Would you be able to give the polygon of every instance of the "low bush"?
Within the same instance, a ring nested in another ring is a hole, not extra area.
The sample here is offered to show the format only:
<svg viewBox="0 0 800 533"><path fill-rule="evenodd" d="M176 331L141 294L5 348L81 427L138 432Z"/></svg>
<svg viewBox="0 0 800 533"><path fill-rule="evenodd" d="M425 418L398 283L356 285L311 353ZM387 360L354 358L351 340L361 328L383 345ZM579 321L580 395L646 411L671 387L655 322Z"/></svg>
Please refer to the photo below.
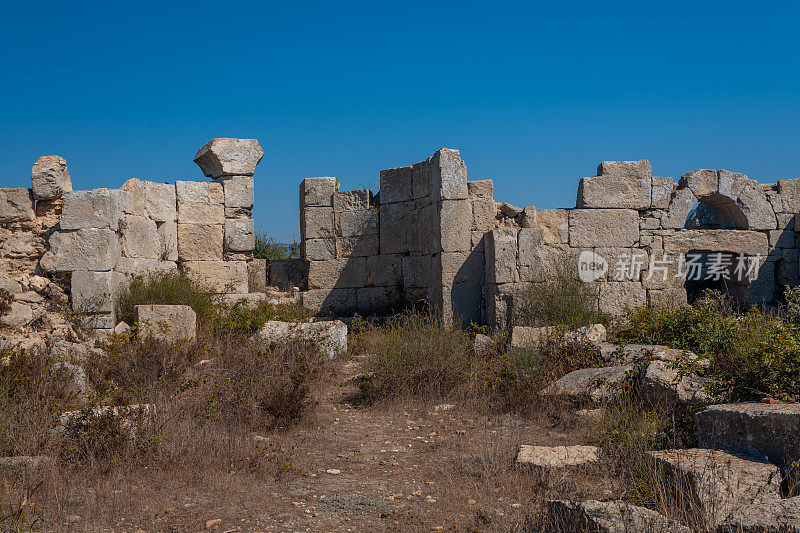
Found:
<svg viewBox="0 0 800 533"><path fill-rule="evenodd" d="M234 331L250 335L256 332L268 321L303 322L311 318L314 314L297 303L273 304L266 302L261 302L255 308L250 308L244 301L230 305L218 304L214 311L211 322L214 328L221 332Z"/></svg>
<svg viewBox="0 0 800 533"><path fill-rule="evenodd" d="M766 396L784 397L796 400L800 395L800 323L797 319L797 311L800 307L800 291L790 290L786 294L788 305L783 315L768 312L756 307L740 313L727 301L725 295L717 291L706 291L694 306L662 310L646 308L629 312L625 323L615 333L618 339L625 342L641 342L659 344L691 351L711 363L707 373L712 380L709 391L717 402L758 400Z"/></svg>
<svg viewBox="0 0 800 533"><path fill-rule="evenodd" d="M286 244L278 242L274 237L270 236L263 232L256 232L255 241L254 257L260 259L265 259L269 261L287 259L295 259L300 257L300 245L296 242Z"/></svg>
<svg viewBox="0 0 800 533"><path fill-rule="evenodd" d="M541 283L534 283L518 297L519 306L515 300L515 311L519 313L518 320L520 324L534 326L546 326L563 325L569 328L574 329L594 323L608 323L609 317L597 309L597 295L594 289L577 278L571 277L563 273L558 273L552 280Z"/></svg>
<svg viewBox="0 0 800 533"><path fill-rule="evenodd" d="M210 317L214 311L215 303L210 295L204 292L194 283L186 277L180 274L166 274L158 276L134 279L130 285L117 296L117 319L133 325L135 317L135 306L140 305L158 304L173 305L188 305L194 310L201 321Z"/></svg>

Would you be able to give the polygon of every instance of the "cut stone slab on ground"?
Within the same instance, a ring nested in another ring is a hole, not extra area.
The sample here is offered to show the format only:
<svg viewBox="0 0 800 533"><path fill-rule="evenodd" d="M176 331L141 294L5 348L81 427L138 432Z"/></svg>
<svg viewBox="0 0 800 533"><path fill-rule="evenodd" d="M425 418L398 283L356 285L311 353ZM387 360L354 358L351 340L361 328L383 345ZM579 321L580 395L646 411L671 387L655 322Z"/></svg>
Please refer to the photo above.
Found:
<svg viewBox="0 0 800 533"><path fill-rule="evenodd" d="M558 468L570 466L578 466L596 462L599 460L600 450L594 446L575 445L571 446L557 446L553 447L543 446L521 445L516 460L517 466L532 466L546 468Z"/></svg>
<svg viewBox="0 0 800 533"><path fill-rule="evenodd" d="M621 533L644 532L673 533L691 533L690 529L652 510L619 501L605 501L589 500L582 502L574 502L556 500L548 502L551 522L549 531L566 533L571 532Z"/></svg>
<svg viewBox="0 0 800 533"><path fill-rule="evenodd" d="M634 367L627 365L581 369L568 374L542 390L540 394L544 396L563 396L575 401L583 401L590 400L596 402L601 402L611 400L622 391L628 376Z"/></svg>

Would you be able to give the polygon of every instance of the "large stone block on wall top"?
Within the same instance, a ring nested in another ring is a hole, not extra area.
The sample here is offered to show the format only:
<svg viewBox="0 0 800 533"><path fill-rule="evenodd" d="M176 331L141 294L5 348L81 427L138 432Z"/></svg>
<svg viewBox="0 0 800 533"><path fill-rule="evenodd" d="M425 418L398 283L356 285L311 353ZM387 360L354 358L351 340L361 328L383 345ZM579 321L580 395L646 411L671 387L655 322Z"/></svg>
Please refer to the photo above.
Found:
<svg viewBox="0 0 800 533"><path fill-rule="evenodd" d="M535 227L543 231L542 238L544 243L553 244L567 244L569 241L569 218L567 209L533 209L534 215Z"/></svg>
<svg viewBox="0 0 800 533"><path fill-rule="evenodd" d="M90 228L102 229L108 228L116 231L122 214L119 203L117 191L109 189L95 189L84 191L73 191L64 195L63 205L60 226L62 230L72 230Z"/></svg>
<svg viewBox="0 0 800 533"><path fill-rule="evenodd" d="M490 179L485 179L483 180L467 181L468 195L469 199L493 199L493 181Z"/></svg>
<svg viewBox="0 0 800 533"><path fill-rule="evenodd" d="M224 230L222 224L188 224L178 223L178 254L180 259L186 261L212 261L222 259L223 253Z"/></svg>
<svg viewBox="0 0 800 533"><path fill-rule="evenodd" d="M698 169L685 174L679 179L678 187L688 187L697 198L706 198L717 193L719 186L719 180L718 171L711 169Z"/></svg>
<svg viewBox="0 0 800 533"><path fill-rule="evenodd" d="M224 193L222 185L217 182L206 182L184 181L178 180L175 185L178 205L184 202L206 204L215 204L224 205Z"/></svg>
<svg viewBox="0 0 800 533"><path fill-rule="evenodd" d="M206 291L217 294L228 293L244 294L248 293L248 264L244 261L185 261L182 266L184 273Z"/></svg>
<svg viewBox="0 0 800 533"><path fill-rule="evenodd" d="M334 215L332 207L306 207L301 210L301 235L303 240L310 239L318 239L325 238L330 239L335 237L334 226Z"/></svg>
<svg viewBox="0 0 800 533"><path fill-rule="evenodd" d="M82 229L72 232L55 232L49 239L50 250L46 252L40 261L41 267L48 272L63 272L79 270L104 271L112 270L120 258L119 240L116 233L109 229Z"/></svg>
<svg viewBox="0 0 800 533"><path fill-rule="evenodd" d="M394 168L380 171L380 201L382 205L409 201L414 198L412 190L412 166Z"/></svg>
<svg viewBox="0 0 800 533"><path fill-rule="evenodd" d="M468 198L467 174L466 164L461 159L459 151L454 149L442 148L436 152L432 158L434 183L431 191L435 199L450 200L462 200Z"/></svg>
<svg viewBox="0 0 800 533"><path fill-rule="evenodd" d="M308 283L309 289L332 288L351 288L367 286L366 265L366 257L354 257L323 261L309 261L308 266Z"/></svg>
<svg viewBox="0 0 800 533"><path fill-rule="evenodd" d="M24 188L0 188L0 223L9 223L35 220L34 204L30 189Z"/></svg>
<svg viewBox="0 0 800 533"><path fill-rule="evenodd" d="M72 185L66 162L63 158L59 156L52 155L39 157L32 167L31 178L33 195L35 199L54 199L62 197L66 193L72 191Z"/></svg>
<svg viewBox="0 0 800 533"><path fill-rule="evenodd" d="M800 213L800 178L788 179L778 180L778 189L781 199L782 207L782 211L786 213Z"/></svg>
<svg viewBox="0 0 800 533"><path fill-rule="evenodd" d="M576 209L569 212L569 243L571 247L589 248L602 246L609 247L633 247L639 239L639 217L636 211L624 209Z"/></svg>
<svg viewBox="0 0 800 533"><path fill-rule="evenodd" d="M115 309L116 297L126 281L123 274L111 271L99 272L78 270L72 273L71 280L71 290L72 306L75 310L87 313L113 313Z"/></svg>
<svg viewBox="0 0 800 533"><path fill-rule="evenodd" d="M127 257L159 259L163 256L162 241L156 223L152 220L143 216L125 215L120 224L120 229L122 236L122 254Z"/></svg>
<svg viewBox="0 0 800 533"><path fill-rule="evenodd" d="M254 223L252 219L230 219L225 221L224 245L226 251L237 252L252 252L255 247L255 240Z"/></svg>
<svg viewBox="0 0 800 533"><path fill-rule="evenodd" d="M256 167L261 160L264 154L259 142L255 139L214 138L198 150L193 161L198 165L205 176L212 178L235 175L252 176Z"/></svg>
<svg viewBox="0 0 800 533"><path fill-rule="evenodd" d="M226 208L235 208L252 209L254 205L254 179L250 176L230 176L217 180L222 183L224 199L224 204Z"/></svg>
<svg viewBox="0 0 800 533"><path fill-rule="evenodd" d="M645 209L651 206L651 174L650 163L646 160L639 161L603 161L598 168L598 176L592 177L585 177L580 180L578 189L577 208L618 208Z"/></svg>
<svg viewBox="0 0 800 533"><path fill-rule="evenodd" d="M361 189L350 191L339 191L334 193L333 198L333 203L334 211L338 213L345 211L354 211L369 210L372 206L372 192L368 189Z"/></svg>
<svg viewBox="0 0 800 533"><path fill-rule="evenodd" d="M339 181L334 177L310 177L303 180L300 185L300 202L301 210L304 206L333 207L333 196L339 189Z"/></svg>
<svg viewBox="0 0 800 533"><path fill-rule="evenodd" d="M652 176L651 199L651 207L655 209L666 209L670 203L674 187L673 177L664 177Z"/></svg>
<svg viewBox="0 0 800 533"><path fill-rule="evenodd" d="M177 220L177 207L176 186L171 184L157 183L133 178L125 182L120 189L131 196L131 210L127 213L139 216L145 216L157 222L173 222Z"/></svg>

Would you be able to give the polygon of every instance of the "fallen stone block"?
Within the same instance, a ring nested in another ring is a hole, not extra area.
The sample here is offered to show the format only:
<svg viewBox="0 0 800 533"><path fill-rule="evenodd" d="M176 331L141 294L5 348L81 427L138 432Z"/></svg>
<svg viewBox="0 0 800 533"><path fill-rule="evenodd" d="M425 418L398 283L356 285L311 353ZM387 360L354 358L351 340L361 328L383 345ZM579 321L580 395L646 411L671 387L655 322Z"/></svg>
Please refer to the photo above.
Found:
<svg viewBox="0 0 800 533"><path fill-rule="evenodd" d="M137 336L141 339L150 337L169 344L188 341L194 341L196 337L197 320L195 311L187 305L137 305L135 309L136 322L138 323Z"/></svg>
<svg viewBox="0 0 800 533"><path fill-rule="evenodd" d="M52 155L39 157L32 167L31 178L33 195L35 199L40 200L54 199L61 198L64 194L72 191L72 185L66 162L63 158L59 156Z"/></svg>
<svg viewBox="0 0 800 533"><path fill-rule="evenodd" d="M674 367L674 364L667 361L655 360L642 369L640 376L640 389L655 403L678 403L685 404L708 401L710 397L706 390L709 380L693 373L688 375L681 376L679 369Z"/></svg>
<svg viewBox="0 0 800 533"><path fill-rule="evenodd" d="M554 328L549 326L545 327L517 326L513 326L512 330L510 343L513 348L522 348L535 347L544 342L554 333Z"/></svg>
<svg viewBox="0 0 800 533"><path fill-rule="evenodd" d="M222 294L217 296L218 300L227 305L239 305L249 309L254 309L264 302L268 299L267 294L263 292L256 292L258 293L234 294Z"/></svg>
<svg viewBox="0 0 800 533"><path fill-rule="evenodd" d="M515 461L518 466L525 465L546 468L562 468L562 467L583 465L599 461L600 452L599 448L592 446L575 445L571 446L543 446L521 445Z"/></svg>
<svg viewBox="0 0 800 533"><path fill-rule="evenodd" d="M89 387L86 373L84 369L80 366L66 362L57 362L51 368L51 373L54 379L59 382L60 392L66 396L75 400L80 403L85 402L88 397Z"/></svg>
<svg viewBox="0 0 800 533"><path fill-rule="evenodd" d="M23 327L29 325L36 319L38 315L31 306L16 301L11 303L7 312L0 317L0 322L1 324L13 327Z"/></svg>
<svg viewBox="0 0 800 533"><path fill-rule="evenodd" d="M323 321L307 323L296 323L269 321L254 335L254 339L258 339L270 343L283 343L292 341L311 342L317 345L323 355L331 358L342 355L347 354L347 326L339 320L333 321Z"/></svg>
<svg viewBox="0 0 800 533"><path fill-rule="evenodd" d="M633 368L629 365L582 369L572 372L561 378L541 391L539 395L548 396L559 396L568 398L574 401L586 401L601 402L610 400L617 396L622 391Z"/></svg>
<svg viewBox="0 0 800 533"><path fill-rule="evenodd" d="M30 189L24 188L0 188L0 223L9 223L30 221L35 219L34 204Z"/></svg>
<svg viewBox="0 0 800 533"><path fill-rule="evenodd" d="M0 470L9 470L21 472L27 471L38 470L55 464L55 459L47 456L12 456L8 457L0 457Z"/></svg>
<svg viewBox="0 0 800 533"><path fill-rule="evenodd" d="M79 437L89 429L92 424L105 417L112 417L118 420L120 429L130 440L135 440L137 435L136 427L139 422L155 414L156 409L154 404L132 404L125 406L103 406L90 409L84 409L65 412L59 418L56 428L56 434L69 437Z"/></svg>
<svg viewBox="0 0 800 533"><path fill-rule="evenodd" d="M715 405L695 415L699 445L703 447L728 450L766 459L770 462L779 466L786 473L793 469L793 464L800 459L800 404L739 403ZM791 478L795 480L799 477L795 473Z"/></svg>
<svg viewBox="0 0 800 533"><path fill-rule="evenodd" d="M566 332L564 336L565 340L579 342L585 342L597 344L606 341L607 333L605 326L602 324L592 324L580 328L573 332Z"/></svg>
<svg viewBox="0 0 800 533"><path fill-rule="evenodd" d="M475 336L473 347L475 353L479 355L491 350L494 345L494 340L489 336L478 333Z"/></svg>
<svg viewBox="0 0 800 533"><path fill-rule="evenodd" d="M625 533L642 532L665 533L691 533L690 529L652 510L637 506L621 501L602 501L590 500L579 503L559 500L551 501L547 502L551 522L548 531L563 532Z"/></svg>
<svg viewBox="0 0 800 533"><path fill-rule="evenodd" d="M800 533L800 496L786 499L776 498L761 502L743 506L732 513L716 529L716 533Z"/></svg>
<svg viewBox="0 0 800 533"><path fill-rule="evenodd" d="M717 450L701 449L686 449L655 451L647 452L655 461L658 468L667 474L668 481L677 492L676 501L685 502L686 507L685 511L694 515L696 522L712 529L724 521L727 516L743 506L761 501L765 498L774 498L779 496L780 484L780 475L776 466L741 456L736 456Z"/></svg>
<svg viewBox="0 0 800 533"><path fill-rule="evenodd" d="M219 178L225 176L253 176L256 167L263 157L263 151L257 139L215 138L199 149L195 156L194 161L200 168L204 175L211 178Z"/></svg>

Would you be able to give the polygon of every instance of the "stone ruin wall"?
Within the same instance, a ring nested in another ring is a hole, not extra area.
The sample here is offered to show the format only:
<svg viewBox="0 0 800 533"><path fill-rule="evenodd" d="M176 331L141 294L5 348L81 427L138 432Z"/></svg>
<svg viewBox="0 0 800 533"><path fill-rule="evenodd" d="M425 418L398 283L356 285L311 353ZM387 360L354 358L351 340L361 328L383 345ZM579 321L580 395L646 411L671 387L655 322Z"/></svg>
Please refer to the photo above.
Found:
<svg viewBox="0 0 800 533"><path fill-rule="evenodd" d="M195 161L211 182L177 181L173 184L130 179L117 189L104 188L73 192L65 160L56 156L44 156L37 161L32 170L32 188L0 188L0 221L3 240L0 259L0 281L8 285L12 294L19 293L12 278L18 278L20 270L27 275L46 274L63 280L70 289L71 303L91 328L108 331L116 325L114 305L118 293L133 277L182 271L209 291L225 299L251 298L250 286L266 286L265 265L253 260L254 238L252 211L254 203L254 170L264 153L255 139L215 139L198 150ZM23 327L26 323L8 324Z"/></svg>
<svg viewBox="0 0 800 533"><path fill-rule="evenodd" d="M580 253L591 250L606 259L610 268L595 284L598 309L617 314L629 307L652 305L686 305L687 296L683 278L648 275L650 263L690 252L721 252L758 256L757 278L742 289L750 303L771 303L785 286L798 285L798 249L793 220L800 209L800 179L779 180L776 184L760 184L739 173L704 169L686 173L677 183L670 177L652 176L649 161L601 162L596 176L580 179L575 209L539 209L494 202L492 180L467 181L466 167L456 150L441 149L423 163L380 171L380 192L373 197L369 191L340 191L336 178L306 178L300 190L302 253L308 278L302 296L305 306L320 309L323 315L365 314L425 303L447 323L467 325L473 322L506 329L517 319L514 298L532 283L543 283L561 271L575 274ZM622 256L635 257L644 267L624 275L614 267Z"/></svg>

